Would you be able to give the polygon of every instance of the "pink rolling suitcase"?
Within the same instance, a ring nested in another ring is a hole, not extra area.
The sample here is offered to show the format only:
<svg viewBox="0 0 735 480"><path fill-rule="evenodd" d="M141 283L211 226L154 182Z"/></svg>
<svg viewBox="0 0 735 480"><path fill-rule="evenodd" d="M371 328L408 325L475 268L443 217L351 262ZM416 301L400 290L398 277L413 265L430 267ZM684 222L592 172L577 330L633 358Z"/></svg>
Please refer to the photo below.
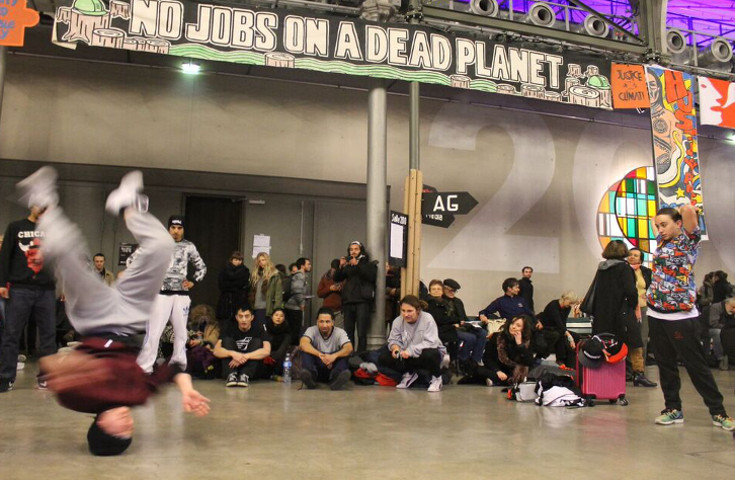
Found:
<svg viewBox="0 0 735 480"><path fill-rule="evenodd" d="M588 401L588 406L594 406L594 400L602 400L607 399L611 403L617 403L622 406L628 405L628 401L625 397L626 393L626 363L624 360L616 363L611 363L603 362L599 368L593 369L581 365L577 356L576 364L577 372L576 381L581 390L583 395ZM580 345L584 342L579 342L577 346L577 355L579 352Z"/></svg>

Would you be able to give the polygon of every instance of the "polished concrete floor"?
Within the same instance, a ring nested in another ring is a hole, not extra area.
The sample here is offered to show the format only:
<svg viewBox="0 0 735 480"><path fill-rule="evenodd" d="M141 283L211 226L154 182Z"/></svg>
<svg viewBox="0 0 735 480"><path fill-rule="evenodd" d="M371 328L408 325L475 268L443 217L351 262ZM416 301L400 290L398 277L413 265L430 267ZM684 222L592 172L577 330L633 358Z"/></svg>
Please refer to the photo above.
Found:
<svg viewBox="0 0 735 480"><path fill-rule="evenodd" d="M300 381L289 387L269 381L254 382L249 389L226 389L221 381L198 381L195 386L212 400L211 416L201 419L182 414L177 390L170 387L146 406L135 410L136 434L130 449L121 457L95 458L87 454L85 436L91 416L65 410L56 403L51 393L34 389L36 365L31 363L19 374L15 391L0 395L0 479L214 479L218 478L297 479L482 479L486 478L531 479L565 478L570 479L731 479L735 474L735 441L732 434L712 426L707 411L684 373L683 390L685 424L665 427L652 424L663 404L660 389L629 388L629 407L601 404L593 408L571 409L540 407L507 401L499 388L448 385L442 393L429 394L422 390L399 391L392 388L351 386L344 392L299 390ZM714 372L730 413L735 415L735 372ZM656 379L656 369L649 367L650 378Z"/></svg>

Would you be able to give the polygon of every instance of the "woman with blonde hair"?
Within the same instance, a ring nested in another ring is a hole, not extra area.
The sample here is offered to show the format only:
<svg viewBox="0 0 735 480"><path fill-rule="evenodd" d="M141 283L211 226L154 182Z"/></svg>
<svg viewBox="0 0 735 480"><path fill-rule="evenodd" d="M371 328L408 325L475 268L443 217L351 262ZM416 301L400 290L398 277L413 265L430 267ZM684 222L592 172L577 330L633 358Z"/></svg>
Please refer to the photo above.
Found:
<svg viewBox="0 0 735 480"><path fill-rule="evenodd" d="M283 295L281 278L278 271L275 267L267 253L261 251L255 258L251 274L250 283L251 287L250 294L250 305L252 305L255 315L255 320L258 325L265 325L266 319L271 316L274 310L278 308L283 308Z"/></svg>
<svg viewBox="0 0 735 480"><path fill-rule="evenodd" d="M574 350L576 342L572 334L566 329L566 322L571 311L573 305L580 301L573 291L567 291L562 294L560 298L550 301L542 312L537 315L537 317L543 326L542 332L548 345L549 353L555 353L557 364L569 367L574 369Z"/></svg>

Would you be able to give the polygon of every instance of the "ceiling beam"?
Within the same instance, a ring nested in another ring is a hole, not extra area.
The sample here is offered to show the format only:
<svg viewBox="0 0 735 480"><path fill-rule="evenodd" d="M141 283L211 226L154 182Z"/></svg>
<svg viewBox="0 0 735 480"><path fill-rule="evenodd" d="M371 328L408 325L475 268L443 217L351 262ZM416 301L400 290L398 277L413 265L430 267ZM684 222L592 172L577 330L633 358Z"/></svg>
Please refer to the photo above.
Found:
<svg viewBox="0 0 735 480"><path fill-rule="evenodd" d="M517 22L504 19L483 16L435 7L428 5L422 5L422 12L424 17L456 22L468 25L474 25L502 31L515 32L525 35L542 37L596 48L609 50L613 52L643 55L647 52L647 46L640 44L623 42L581 34L564 30L558 30L526 23Z"/></svg>

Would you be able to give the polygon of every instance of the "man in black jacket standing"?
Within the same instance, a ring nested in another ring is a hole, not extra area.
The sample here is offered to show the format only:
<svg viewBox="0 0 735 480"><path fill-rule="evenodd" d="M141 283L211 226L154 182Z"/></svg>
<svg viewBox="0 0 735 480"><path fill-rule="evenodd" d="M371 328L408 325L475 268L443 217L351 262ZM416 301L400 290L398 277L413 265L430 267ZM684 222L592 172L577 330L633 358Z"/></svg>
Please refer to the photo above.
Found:
<svg viewBox="0 0 735 480"><path fill-rule="evenodd" d="M43 180L50 184L47 188L38 188L34 194L21 197L20 201L29 207L30 211L28 218L9 223L0 252L0 297L6 299L6 316L0 351L0 393L12 390L16 374L20 337L32 316L38 327L40 339L40 357L56 354L55 325L55 285L52 272L45 266L40 247L45 233L37 229L37 222L48 206L54 205L59 201L55 189L51 188L56 178L55 174ZM38 378L38 388L46 389L46 382ZM25 181L18 185L22 190Z"/></svg>
<svg viewBox="0 0 735 480"><path fill-rule="evenodd" d="M534 288L531 279L533 272L533 268L529 266L525 266L522 270L522 276L519 280L520 290L519 296L525 299L526 303L531 311L535 313L534 301L533 300Z"/></svg>
<svg viewBox="0 0 735 480"><path fill-rule="evenodd" d="M340 268L335 272L334 277L335 282L345 281L341 291L345 329L353 345L358 344L357 352L364 352L367 348L367 336L369 327L371 306L374 300L377 274L377 266L375 262L371 262L362 243L358 241L352 241L348 247L348 256L340 258ZM355 342L355 327L357 327L358 342Z"/></svg>

